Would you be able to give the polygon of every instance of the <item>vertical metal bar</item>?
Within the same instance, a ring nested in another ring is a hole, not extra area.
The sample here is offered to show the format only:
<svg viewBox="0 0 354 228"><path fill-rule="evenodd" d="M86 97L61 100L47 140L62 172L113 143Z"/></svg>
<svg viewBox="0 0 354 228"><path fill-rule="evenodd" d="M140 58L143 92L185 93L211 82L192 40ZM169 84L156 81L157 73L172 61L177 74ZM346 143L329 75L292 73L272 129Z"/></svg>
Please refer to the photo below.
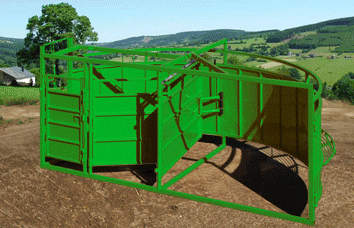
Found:
<svg viewBox="0 0 354 228"><path fill-rule="evenodd" d="M279 145L282 149L282 106L281 91L281 86L279 86Z"/></svg>
<svg viewBox="0 0 354 228"><path fill-rule="evenodd" d="M242 107L243 109L242 105L243 101L242 88L242 81L239 80L238 83L239 81L239 137L242 138L243 136L243 117L242 119L243 112ZM240 68L239 70L239 75L241 75L242 77L242 72Z"/></svg>
<svg viewBox="0 0 354 228"><path fill-rule="evenodd" d="M94 87L97 85L93 82L93 78L91 77L93 68L91 63L89 64L89 68L87 68L87 63L84 63L84 72L88 72L88 76L89 82L88 84L90 89L89 88L90 93L89 97L90 101L89 110L90 110L89 115L90 113L89 123L90 121L89 128L89 137L88 141L90 142L89 145L87 159L88 157L88 173L92 175L93 164L92 166L94 139L94 131L93 124L95 116L94 104L94 100L96 95L95 92L96 92ZM90 86L93 85L92 87Z"/></svg>
<svg viewBox="0 0 354 228"><path fill-rule="evenodd" d="M55 58L54 60L53 71L54 73L52 74L56 75L55 62ZM52 49L51 52L52 50L51 54L55 53L54 52L54 44L51 44Z"/></svg>
<svg viewBox="0 0 354 228"><path fill-rule="evenodd" d="M158 112L157 121L157 129L158 127L157 135L158 133L157 140L157 149L158 147L157 154L157 171L156 169L157 175L157 185L158 189L161 189L162 172L159 170L162 170L162 167L160 167L161 161L161 153L163 153L162 148L163 147L162 142L162 133L163 135L162 128L162 83L162 78L159 71L157 71L157 85L158 95L157 99L158 101L157 108Z"/></svg>
<svg viewBox="0 0 354 228"><path fill-rule="evenodd" d="M46 100L46 89L45 68L45 60L43 56L43 55L45 51L45 48L42 44L40 47L40 108L41 112L40 119L40 167L44 169L45 163L45 154L47 154L47 143L45 142L46 132L46 118L47 114L45 109L47 101Z"/></svg>
<svg viewBox="0 0 354 228"><path fill-rule="evenodd" d="M296 139L296 154L299 154L299 123L300 125L299 118L299 101L298 103L299 97L299 89L297 88L295 88L296 92L295 104L296 106L296 127L295 125L296 131L295 135Z"/></svg>
<svg viewBox="0 0 354 228"><path fill-rule="evenodd" d="M219 92L219 83L220 85L219 80L221 79L217 78L216 79L216 86L215 91L216 89L214 96L217 96ZM216 115L216 132L219 133L219 115ZM215 109L216 109L218 108L216 103Z"/></svg>
<svg viewBox="0 0 354 228"><path fill-rule="evenodd" d="M227 65L227 53L225 52L223 55L223 64L226 65ZM228 51L227 50L227 43L228 42L224 43L224 51Z"/></svg>
<svg viewBox="0 0 354 228"><path fill-rule="evenodd" d="M315 196L314 175L314 165L313 146L313 130L314 132L313 125L313 120L314 122L313 115L314 106L313 95L313 89L308 89L308 145L309 165L308 167L309 171L309 220L314 223L315 221Z"/></svg>
<svg viewBox="0 0 354 228"><path fill-rule="evenodd" d="M259 86L260 99L259 100L260 103L259 108L259 115L261 115L263 110L263 83L260 83ZM263 140L263 132L262 128L263 124L263 117L260 122L259 128L260 132L260 136L262 142ZM260 78L263 78L262 73L260 73Z"/></svg>
<svg viewBox="0 0 354 228"><path fill-rule="evenodd" d="M67 74L69 78L72 78L73 76L73 61L67 61ZM69 93L72 92L73 88L72 81L73 83L73 80L67 79L67 88ZM67 47L69 48L73 46L73 38L69 38L67 41Z"/></svg>
<svg viewBox="0 0 354 228"><path fill-rule="evenodd" d="M305 74L305 82L308 83L309 83L309 80L310 78L307 72Z"/></svg>
<svg viewBox="0 0 354 228"><path fill-rule="evenodd" d="M80 123L80 137L82 141L81 144L82 158L83 172L87 174L87 148L85 142L87 142L86 136L87 136L86 130L87 126L86 121L87 114L86 116L87 108L86 104L88 103L86 97L87 93L86 91L88 86L86 85L88 84L87 79L88 75L85 69L84 70L83 74L83 78L82 80L84 84L82 86L80 99L82 99L82 107L80 107L80 116L81 114ZM84 68L86 68L86 63L84 63Z"/></svg>
<svg viewBox="0 0 354 228"><path fill-rule="evenodd" d="M205 78L198 76L200 81L199 82L200 87L200 91L199 91L201 94L199 102L199 110L200 112L198 114L198 118L201 118L197 121L199 121L198 125L201 132L198 133L202 136L203 132L203 122L201 108L202 110L202 100L204 88L203 89L204 85L204 80L208 79L209 78ZM199 71L199 68L198 69Z"/></svg>
<svg viewBox="0 0 354 228"><path fill-rule="evenodd" d="M148 62L148 57L147 52L146 50L145 61L146 62Z"/></svg>

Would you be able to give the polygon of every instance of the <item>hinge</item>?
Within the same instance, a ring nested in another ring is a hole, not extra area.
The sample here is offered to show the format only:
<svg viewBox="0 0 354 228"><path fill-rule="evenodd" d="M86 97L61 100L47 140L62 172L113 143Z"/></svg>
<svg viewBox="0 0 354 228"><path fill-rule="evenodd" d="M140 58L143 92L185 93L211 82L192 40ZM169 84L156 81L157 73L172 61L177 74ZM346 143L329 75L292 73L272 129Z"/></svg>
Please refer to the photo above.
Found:
<svg viewBox="0 0 354 228"><path fill-rule="evenodd" d="M219 114L220 117L223 113L223 92L220 92L219 95L220 98L218 102L220 103L218 104L219 106L220 111Z"/></svg>
<svg viewBox="0 0 354 228"><path fill-rule="evenodd" d="M223 114L223 92L221 92L217 95L219 96L206 97L202 97L199 103L200 109L200 114L203 115L203 114L218 113L219 117L220 116ZM203 110L203 100L218 100L218 108L216 109L207 110Z"/></svg>

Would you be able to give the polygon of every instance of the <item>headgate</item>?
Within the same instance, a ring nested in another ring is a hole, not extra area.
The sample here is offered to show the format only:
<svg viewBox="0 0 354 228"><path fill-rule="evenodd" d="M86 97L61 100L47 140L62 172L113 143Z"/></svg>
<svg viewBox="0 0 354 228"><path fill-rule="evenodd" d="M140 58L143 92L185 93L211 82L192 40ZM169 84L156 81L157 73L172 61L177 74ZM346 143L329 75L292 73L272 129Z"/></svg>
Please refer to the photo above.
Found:
<svg viewBox="0 0 354 228"><path fill-rule="evenodd" d="M119 184L170 195L313 225L315 221L315 210L322 193L321 169L335 155L335 146L332 137L325 131L321 129L321 100L322 84L318 77L308 70L286 61L250 53L227 51L227 40L225 39L199 49L191 48L138 49L132 50L106 48L73 44L73 40L69 38L56 41L43 45L40 50L41 78L41 154L40 166L44 168ZM308 166L309 173L308 196L309 216L306 218L170 190L169 187L222 150L226 147L226 137L250 140L281 150L298 159ZM222 145L167 182L162 184L162 178L186 153L204 134L222 136ZM93 171L95 167L134 165L150 165L156 165L156 187L98 175ZM249 56L279 62L298 69L304 72L304 82L286 76L262 69L227 64L227 56L231 55ZM65 73L53 72L46 65L46 61L59 60L61 65L66 68ZM223 53L222 63L211 62L203 57L206 52ZM121 62L101 59L94 56L116 54L121 56ZM163 58L164 61L148 61L148 57ZM123 62L126 55L132 55L132 62ZM137 55L145 57L143 62L136 60ZM310 78L314 79L319 88L310 83ZM66 42L66 47L58 50L57 46L64 47ZM215 49L222 44L223 49ZM89 52L85 54L79 52L83 50Z"/></svg>

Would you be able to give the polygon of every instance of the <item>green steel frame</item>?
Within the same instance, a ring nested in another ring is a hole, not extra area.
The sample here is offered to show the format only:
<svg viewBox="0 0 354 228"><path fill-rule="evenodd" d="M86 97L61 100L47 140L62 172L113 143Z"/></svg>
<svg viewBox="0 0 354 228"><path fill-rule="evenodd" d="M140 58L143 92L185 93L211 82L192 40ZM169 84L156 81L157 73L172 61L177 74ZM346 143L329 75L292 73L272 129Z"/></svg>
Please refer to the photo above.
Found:
<svg viewBox="0 0 354 228"><path fill-rule="evenodd" d="M321 100L322 84L319 78L309 70L283 60L254 54L227 50L227 40L225 39L199 49L195 48L160 48L131 50L106 48L73 44L73 39L67 38L40 46L41 84L40 168L48 169L169 195L241 210L311 225L315 225L315 210L322 193L321 168L330 161L336 151L333 139L327 132L321 129ZM168 188L226 147L226 137L241 138L255 141L281 149L299 159L309 166L309 218L301 217L175 191ZM94 166L104 165L147 164L156 163L157 187L127 181L98 175L92 172ZM168 171L188 150L191 146L201 138L202 134L222 135L222 145L167 182L162 185L162 178ZM229 65L226 58L230 55L244 55L278 62L298 69L305 73L305 83L263 69ZM122 62L99 59L89 57L107 54L119 54L145 56L145 62ZM67 73L61 75L45 73L45 59L57 59L66 62ZM274 113L279 114L279 129L275 132L279 137L279 141L267 138L268 126L275 124L264 116L276 107ZM292 118L296 120L291 127L295 127L295 136L290 139L285 139L287 123L292 121L283 118L284 109L290 109L294 106ZM48 161L48 157L75 163L82 167L80 171L54 165ZM223 53L223 64L212 64L201 55L206 52ZM63 91L56 87L50 88L50 81L56 78L68 79L67 89ZM169 59L163 62L148 62L148 56ZM54 53L54 46L65 41L67 47ZM143 145L156 141L156 152ZM309 81L311 76L318 83L319 87L316 91ZM137 133L132 130L133 123L145 130ZM156 131L151 131L152 125L144 126L144 123L156 123ZM205 100L215 100L219 102L208 105L203 105ZM74 69L74 62L83 63L83 68ZM292 94L296 101L294 104L284 93ZM86 54L72 54L80 50L92 51ZM185 52L181 55L162 53L167 51L172 52ZM149 122L145 120L155 115L157 119ZM201 117L212 114L211 121ZM107 134L101 128L109 129L107 125L112 125ZM232 99L237 103L234 107L229 103ZM152 159L149 153L155 153L157 157ZM230 113L238 118L231 120ZM179 153L172 152L173 148L177 148ZM122 148L120 152L112 148ZM256 97L248 95L255 92ZM223 49L216 50L221 44ZM132 149L139 152L130 153ZM273 104L274 99L280 101ZM193 60L186 66L188 60Z"/></svg>

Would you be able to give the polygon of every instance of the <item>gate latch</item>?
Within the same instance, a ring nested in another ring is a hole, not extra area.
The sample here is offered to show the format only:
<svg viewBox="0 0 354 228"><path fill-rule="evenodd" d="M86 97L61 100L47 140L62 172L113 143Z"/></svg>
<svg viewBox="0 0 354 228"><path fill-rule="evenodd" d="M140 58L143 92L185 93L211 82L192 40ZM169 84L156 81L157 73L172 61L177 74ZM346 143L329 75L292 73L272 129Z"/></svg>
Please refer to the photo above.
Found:
<svg viewBox="0 0 354 228"><path fill-rule="evenodd" d="M202 97L200 100L200 104L199 105L200 109L200 113L203 117L203 114L218 113L218 114L220 117L223 113L223 92L221 92L217 95L219 96L206 97ZM203 110L203 101L207 101L210 100L218 100L218 108L216 109Z"/></svg>

